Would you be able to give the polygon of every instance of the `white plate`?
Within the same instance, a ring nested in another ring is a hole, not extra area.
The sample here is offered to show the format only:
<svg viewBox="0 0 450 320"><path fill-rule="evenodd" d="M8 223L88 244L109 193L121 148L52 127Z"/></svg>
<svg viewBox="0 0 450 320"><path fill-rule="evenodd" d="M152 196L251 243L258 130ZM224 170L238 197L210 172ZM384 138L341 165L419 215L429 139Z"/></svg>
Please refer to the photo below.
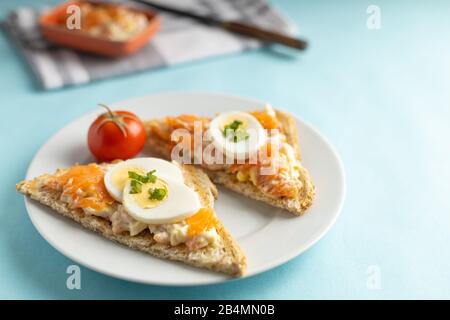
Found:
<svg viewBox="0 0 450 320"><path fill-rule="evenodd" d="M338 156L332 147L316 129L298 119L299 136L304 165L310 172L316 187L317 197L315 203L303 217L296 217L280 210L222 189L215 205L217 213L233 236L237 239L248 258L248 270L246 277L251 276L283 264L309 248L325 234L336 220L342 207L345 191L344 171ZM142 283L169 285L199 285L223 282L231 278L204 270L190 267L183 264L158 259L114 243L56 214L49 209L31 200L25 199L26 207L34 225L42 236L56 249L74 261L102 273L115 277ZM218 112L237 110L249 110L263 108L263 102L236 97L206 93L165 93L126 100L112 105L113 108L122 108L132 111L143 119L188 113L211 116ZM69 166L77 162L82 163L93 161L86 146L86 136L89 125L102 110L99 109L76 120L64 127L42 146L31 163L27 173L27 179L46 173L51 173L57 168Z"/></svg>

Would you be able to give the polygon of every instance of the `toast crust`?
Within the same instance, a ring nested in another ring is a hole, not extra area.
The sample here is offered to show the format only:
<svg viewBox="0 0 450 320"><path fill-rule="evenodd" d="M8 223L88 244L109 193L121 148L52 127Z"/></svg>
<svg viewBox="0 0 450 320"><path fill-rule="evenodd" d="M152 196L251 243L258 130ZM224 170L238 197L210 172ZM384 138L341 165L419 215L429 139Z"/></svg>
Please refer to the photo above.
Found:
<svg viewBox="0 0 450 320"><path fill-rule="evenodd" d="M300 177L303 187L298 197L294 199L282 198L276 199L263 194L257 187L250 182L241 182L236 179L234 174L230 174L222 171L215 171L204 168L203 169L214 183L221 185L233 191L253 199L267 203L271 205L288 211L296 215L302 215L312 204L315 197L315 188L309 173L304 167L300 167ZM285 135L288 143L293 147L297 156L301 161L301 154L298 139L298 131L295 118L291 114L279 110L275 110L277 118L280 122L281 130ZM171 156L170 152L167 148L165 141L153 136L148 139L147 147L152 153L171 161ZM143 123L149 137L150 135L150 127L154 126L158 126L161 120L151 120Z"/></svg>
<svg viewBox="0 0 450 320"><path fill-rule="evenodd" d="M84 214L81 209L70 209L67 204L58 199L58 194L46 189L40 189L35 187L39 180L46 179L50 175L43 175L32 180L22 181L16 185L16 189L23 194L51 208L60 214L77 222L87 229L98 233L108 239L159 258L167 259L182 262L196 267L203 268L237 277L241 276L245 273L247 262L244 254L237 243L231 236L220 221L216 227L220 240L218 244L197 250L191 251L184 245L173 246L157 243L147 229L136 236L130 236L128 232L114 235L110 222L100 217ZM202 170L188 165L181 166L185 179L185 183L198 193L203 206L212 208L217 191L214 185Z"/></svg>

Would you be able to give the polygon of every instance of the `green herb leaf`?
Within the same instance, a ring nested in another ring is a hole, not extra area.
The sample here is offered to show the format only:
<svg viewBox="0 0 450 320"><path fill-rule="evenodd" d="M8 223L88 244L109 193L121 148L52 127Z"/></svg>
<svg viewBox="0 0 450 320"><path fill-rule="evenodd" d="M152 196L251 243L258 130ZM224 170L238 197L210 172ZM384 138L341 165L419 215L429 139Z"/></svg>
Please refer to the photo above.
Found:
<svg viewBox="0 0 450 320"><path fill-rule="evenodd" d="M153 174L157 171L155 170L150 170L152 171L148 172L146 177L148 182L153 183L155 183L157 179L157 178L158 177Z"/></svg>
<svg viewBox="0 0 450 320"><path fill-rule="evenodd" d="M142 183L146 183L148 182L148 178L147 176L143 176L137 173L132 171L128 171L128 177L131 179L136 180Z"/></svg>
<svg viewBox="0 0 450 320"><path fill-rule="evenodd" d="M233 141L236 142L243 141L241 140L246 140L250 137L249 136L248 132L241 130L237 131L235 131L235 133L233 137Z"/></svg>
<svg viewBox="0 0 450 320"><path fill-rule="evenodd" d="M243 123L242 121L238 120L234 120L234 121L226 125L225 124L224 131L224 136L227 136L230 132L238 130L238 129Z"/></svg>
<svg viewBox="0 0 450 320"><path fill-rule="evenodd" d="M138 194L142 192L142 183L137 180L132 179L130 183L131 184L131 188L129 192L131 194Z"/></svg>
<svg viewBox="0 0 450 320"><path fill-rule="evenodd" d="M157 179L157 176L153 174L157 171L156 170L152 170L149 172L144 176L132 171L130 171L128 172L128 176L130 179L138 181L142 183L155 183Z"/></svg>
<svg viewBox="0 0 450 320"><path fill-rule="evenodd" d="M223 135L224 133L224 136L228 138L228 137L232 139L234 143L244 140L248 140L249 136L248 132L244 129L240 128L243 124L243 122L239 120L234 120L234 121L226 125L225 124Z"/></svg>
<svg viewBox="0 0 450 320"><path fill-rule="evenodd" d="M154 200L163 200L167 195L167 190L164 188L156 188L152 189L149 189L148 191L149 195L149 199Z"/></svg>

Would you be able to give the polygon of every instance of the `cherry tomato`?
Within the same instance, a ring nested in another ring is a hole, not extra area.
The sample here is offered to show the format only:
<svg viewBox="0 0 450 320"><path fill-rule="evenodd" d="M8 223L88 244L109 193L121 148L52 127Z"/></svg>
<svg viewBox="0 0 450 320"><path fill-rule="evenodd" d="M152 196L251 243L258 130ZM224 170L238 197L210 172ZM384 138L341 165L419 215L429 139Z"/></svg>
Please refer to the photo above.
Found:
<svg viewBox="0 0 450 320"><path fill-rule="evenodd" d="M131 158L139 153L143 149L146 139L146 133L143 125L139 118L133 113L126 111L111 111L105 104L100 106L107 108L107 112L99 116L91 125L88 132L88 146L93 155L101 162L108 162L117 159L125 160Z"/></svg>

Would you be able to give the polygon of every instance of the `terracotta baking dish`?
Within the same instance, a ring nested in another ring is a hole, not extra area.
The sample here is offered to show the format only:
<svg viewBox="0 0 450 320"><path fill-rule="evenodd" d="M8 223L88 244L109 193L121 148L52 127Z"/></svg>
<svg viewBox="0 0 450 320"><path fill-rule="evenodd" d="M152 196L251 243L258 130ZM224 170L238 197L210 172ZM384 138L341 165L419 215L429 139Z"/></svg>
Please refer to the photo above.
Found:
<svg viewBox="0 0 450 320"><path fill-rule="evenodd" d="M146 28L141 32L126 41L115 41L102 37L93 36L79 30L70 30L66 28L59 23L67 15L66 11L68 6L73 5L79 5L87 1L68 1L56 7L42 16L39 21L41 31L45 38L51 42L75 49L100 55L112 57L119 57L128 55L135 52L147 43L150 38L156 33L160 26L160 17L153 11L144 10L121 4L131 10L145 14L149 22Z"/></svg>

